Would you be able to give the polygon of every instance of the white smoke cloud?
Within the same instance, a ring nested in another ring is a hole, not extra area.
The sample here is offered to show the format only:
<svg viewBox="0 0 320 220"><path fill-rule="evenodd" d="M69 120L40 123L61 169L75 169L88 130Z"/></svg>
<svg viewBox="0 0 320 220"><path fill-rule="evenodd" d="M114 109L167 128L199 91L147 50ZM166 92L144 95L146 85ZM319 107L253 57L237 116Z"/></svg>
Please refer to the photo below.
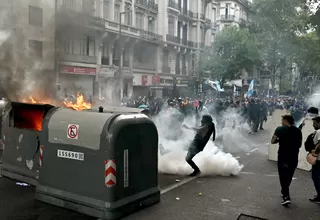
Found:
<svg viewBox="0 0 320 220"><path fill-rule="evenodd" d="M194 136L194 132L189 130L181 129L181 125L184 123L191 127L196 125L194 118L187 118L182 122L176 119L175 113L162 112L154 120L159 132L160 142L159 163L158 165L160 173L182 175L188 175L194 170L186 163L185 158L189 146ZM235 157L231 154L223 151L224 146L218 147L217 140L214 144L212 136L204 150L204 151L195 156L193 160L199 167L203 176L209 176L220 175L225 176L234 175L238 175L243 167ZM227 138L237 142L237 145L233 144L232 147L236 147L238 151L242 151L248 148L245 141L238 142L239 138L245 139L241 135L238 129L232 130L232 128L227 128L221 131L217 130L217 139ZM224 117L230 121L232 114L226 112L227 116ZM232 116L236 116L234 111ZM226 126L230 126L229 122Z"/></svg>
<svg viewBox="0 0 320 220"><path fill-rule="evenodd" d="M318 108L320 107L320 87L319 85L316 89L316 92L311 95L307 98L307 103L310 107L311 106Z"/></svg>

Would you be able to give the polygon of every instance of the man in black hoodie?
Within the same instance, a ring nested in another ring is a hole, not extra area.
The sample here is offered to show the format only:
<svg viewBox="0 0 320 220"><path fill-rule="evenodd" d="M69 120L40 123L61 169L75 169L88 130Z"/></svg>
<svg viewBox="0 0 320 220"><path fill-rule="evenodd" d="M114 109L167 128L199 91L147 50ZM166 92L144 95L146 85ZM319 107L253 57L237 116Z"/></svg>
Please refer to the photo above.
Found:
<svg viewBox="0 0 320 220"><path fill-rule="evenodd" d="M195 176L199 174L200 170L198 166L194 163L192 159L200 152L204 149L212 134L213 134L213 142L215 139L215 126L213 122L212 117L209 115L203 115L201 121L201 126L199 127L189 127L185 125L183 125L184 128L195 131L197 133L196 134L188 150L188 153L186 157L186 161L194 170L195 171L189 175L191 176Z"/></svg>

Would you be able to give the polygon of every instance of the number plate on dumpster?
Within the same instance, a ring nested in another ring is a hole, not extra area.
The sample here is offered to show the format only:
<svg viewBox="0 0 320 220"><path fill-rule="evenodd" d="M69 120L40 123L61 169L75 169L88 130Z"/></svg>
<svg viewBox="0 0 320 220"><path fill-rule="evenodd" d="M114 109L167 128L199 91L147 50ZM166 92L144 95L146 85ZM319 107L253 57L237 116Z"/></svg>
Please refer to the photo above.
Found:
<svg viewBox="0 0 320 220"><path fill-rule="evenodd" d="M84 161L84 153L69 151L62 150L58 150L57 153L57 157L69 159Z"/></svg>

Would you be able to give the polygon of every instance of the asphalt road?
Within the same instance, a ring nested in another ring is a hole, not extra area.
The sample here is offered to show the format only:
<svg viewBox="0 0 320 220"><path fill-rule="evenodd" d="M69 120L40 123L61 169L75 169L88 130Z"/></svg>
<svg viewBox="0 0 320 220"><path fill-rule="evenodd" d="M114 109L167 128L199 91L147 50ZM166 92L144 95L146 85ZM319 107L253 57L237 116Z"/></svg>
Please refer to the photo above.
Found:
<svg viewBox="0 0 320 220"><path fill-rule="evenodd" d="M168 188L172 189L162 195L160 203L124 218L126 220L147 220L151 219L174 220L236 220L241 213L256 216L270 220L320 220L320 206L309 203L308 198L314 194L314 189L309 172L297 170L294 177L291 189L292 199L293 204L289 208L285 208L280 205L281 200L279 183L276 164L267 160L268 148L267 144L270 136L267 125L267 130L254 135L242 134L241 138L229 138L224 141L229 147L224 150L233 153L244 166L242 171L239 176L227 177L200 177L176 188L171 188L172 184L176 184L176 179L182 179L182 177L166 175L159 175L159 186L162 190ZM88 220L95 219L74 212L49 205L39 202L34 199L34 187L27 187L17 186L15 181L4 178L0 178L0 220L7 220ZM243 146L240 148L236 147L239 145Z"/></svg>

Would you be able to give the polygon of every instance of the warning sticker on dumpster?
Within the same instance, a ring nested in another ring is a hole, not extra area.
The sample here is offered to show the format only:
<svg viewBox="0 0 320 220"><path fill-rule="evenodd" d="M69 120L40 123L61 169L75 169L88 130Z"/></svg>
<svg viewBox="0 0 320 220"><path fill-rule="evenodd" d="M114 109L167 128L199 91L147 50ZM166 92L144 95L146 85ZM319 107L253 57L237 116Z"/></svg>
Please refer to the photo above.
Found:
<svg viewBox="0 0 320 220"><path fill-rule="evenodd" d="M78 139L79 129L79 125L71 124L69 124L67 130L67 138L72 139Z"/></svg>
<svg viewBox="0 0 320 220"><path fill-rule="evenodd" d="M57 150L57 157L62 158L76 160L84 161L84 153L78 152L69 151L63 150Z"/></svg>

